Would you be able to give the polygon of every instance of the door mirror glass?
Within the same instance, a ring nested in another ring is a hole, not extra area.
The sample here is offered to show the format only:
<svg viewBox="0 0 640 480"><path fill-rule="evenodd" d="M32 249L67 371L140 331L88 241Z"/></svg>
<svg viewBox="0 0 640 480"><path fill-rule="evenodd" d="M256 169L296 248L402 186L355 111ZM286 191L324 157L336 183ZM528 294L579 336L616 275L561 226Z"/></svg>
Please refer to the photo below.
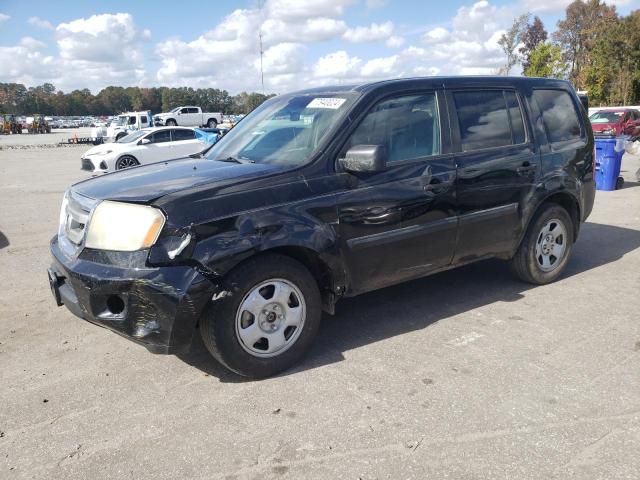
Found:
<svg viewBox="0 0 640 480"><path fill-rule="evenodd" d="M346 152L345 157L340 159L340 164L347 172L378 172L386 170L386 155L385 148L380 145L357 145L352 147Z"/></svg>
<svg viewBox="0 0 640 480"><path fill-rule="evenodd" d="M148 138L142 138L138 143L138 145L147 145L151 143L151 140Z"/></svg>

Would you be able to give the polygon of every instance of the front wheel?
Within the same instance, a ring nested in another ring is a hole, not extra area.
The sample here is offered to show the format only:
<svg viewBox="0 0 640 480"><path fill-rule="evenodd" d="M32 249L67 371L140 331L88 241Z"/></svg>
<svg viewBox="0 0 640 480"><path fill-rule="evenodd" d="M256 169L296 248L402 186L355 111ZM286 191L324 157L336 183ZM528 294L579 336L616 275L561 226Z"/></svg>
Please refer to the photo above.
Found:
<svg viewBox="0 0 640 480"><path fill-rule="evenodd" d="M116 170L120 170L132 167L139 165L139 163L135 157L129 155L125 155L121 157L116 161L115 168Z"/></svg>
<svg viewBox="0 0 640 480"><path fill-rule="evenodd" d="M208 128L216 128L217 126L217 120L212 118L213 119L209 119L207 125Z"/></svg>
<svg viewBox="0 0 640 480"><path fill-rule="evenodd" d="M212 302L205 311L200 321L200 329L203 340L208 350L218 361L231 370L241 375L253 378L264 378L282 371L297 363L308 349L317 333L321 316L321 302L319 290L315 279L303 265L289 257L274 254L253 258L238 267L229 274L225 283L233 287L231 292L222 298Z"/></svg>
<svg viewBox="0 0 640 480"><path fill-rule="evenodd" d="M177 126L177 122L175 120L171 119L170 119L166 121L166 126Z"/></svg>
<svg viewBox="0 0 640 480"><path fill-rule="evenodd" d="M552 282L558 278L565 268L569 258L573 243L573 223L569 214L564 208L556 204L544 204L532 221L518 250L510 262L511 269L515 276L526 282L540 285Z"/></svg>

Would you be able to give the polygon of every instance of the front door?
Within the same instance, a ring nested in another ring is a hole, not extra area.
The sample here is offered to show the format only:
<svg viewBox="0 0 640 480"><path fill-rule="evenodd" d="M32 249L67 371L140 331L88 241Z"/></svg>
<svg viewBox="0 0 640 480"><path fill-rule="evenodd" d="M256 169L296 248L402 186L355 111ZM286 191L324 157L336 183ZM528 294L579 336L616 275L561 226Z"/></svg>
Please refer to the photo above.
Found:
<svg viewBox="0 0 640 480"><path fill-rule="evenodd" d="M455 168L452 155L445 153L450 141L441 125L444 100L441 93L424 91L385 99L375 105L356 128L341 151L342 157L349 148L359 145L382 145L386 150L387 168L381 172L351 175L351 187L338 196L339 227L346 259L351 293L359 293L420 276L449 264L453 255L457 225L454 184Z"/></svg>

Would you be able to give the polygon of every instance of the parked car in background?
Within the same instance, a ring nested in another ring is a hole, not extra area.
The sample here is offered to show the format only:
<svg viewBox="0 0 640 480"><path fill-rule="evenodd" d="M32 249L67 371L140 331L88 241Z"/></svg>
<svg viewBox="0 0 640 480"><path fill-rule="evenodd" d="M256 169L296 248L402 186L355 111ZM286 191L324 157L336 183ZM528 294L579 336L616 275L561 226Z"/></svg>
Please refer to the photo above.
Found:
<svg viewBox="0 0 640 480"><path fill-rule="evenodd" d="M259 106L202 156L151 165L78 183L64 195L58 235L51 240L53 262L48 274L56 302L82 318L115 331L161 354L188 350L195 335L201 335L208 350L226 367L246 377L268 377L293 365L306 353L318 331L322 310L333 313L337 300L488 258L507 259L517 279L538 285L553 282L564 272L583 223L591 212L595 197L593 136L586 112L569 81L521 77L442 77L392 80L354 86L325 87L274 97Z"/></svg>
<svg viewBox="0 0 640 480"><path fill-rule="evenodd" d="M195 129L183 127L162 127L158 128L147 128L133 132L112 143L103 144L93 147L83 154L81 158L81 169L97 173L105 173L140 165L184 157L201 152L217 140L217 136L204 133L199 134Z"/></svg>
<svg viewBox="0 0 640 480"><path fill-rule="evenodd" d="M201 107L190 106L176 107L168 113L161 113L154 116L155 125L160 126L164 125L169 126L182 126L215 128L218 124L222 122L222 113L202 112Z"/></svg>
<svg viewBox="0 0 640 480"><path fill-rule="evenodd" d="M91 138L103 138L104 140L114 142L119 140L134 131L154 126L153 125L153 116L150 111L140 111L138 112L127 112L117 116L111 122L108 127L101 126L97 126L92 129L91 134Z"/></svg>
<svg viewBox="0 0 640 480"><path fill-rule="evenodd" d="M603 109L592 114L589 118L595 135L612 135L616 136L623 135L627 135L635 137L640 135L640 111L633 109Z"/></svg>

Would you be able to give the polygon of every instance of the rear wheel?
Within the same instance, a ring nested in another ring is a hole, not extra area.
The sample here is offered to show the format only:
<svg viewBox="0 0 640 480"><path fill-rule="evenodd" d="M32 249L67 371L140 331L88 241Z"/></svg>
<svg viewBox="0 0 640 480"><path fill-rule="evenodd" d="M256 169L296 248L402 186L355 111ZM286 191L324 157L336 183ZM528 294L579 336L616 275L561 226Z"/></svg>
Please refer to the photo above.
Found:
<svg viewBox="0 0 640 480"><path fill-rule="evenodd" d="M117 170L121 170L127 168L133 167L139 165L139 163L137 159L132 156L128 155L125 155L121 157L116 161L115 168Z"/></svg>
<svg viewBox="0 0 640 480"><path fill-rule="evenodd" d="M540 285L552 282L557 279L566 266L573 244L573 223L567 211L562 207L556 204L543 204L531 223L518 250L510 262L511 269L515 276L526 282Z"/></svg>
<svg viewBox="0 0 640 480"><path fill-rule="evenodd" d="M213 302L205 311L200 322L201 335L208 350L217 360L231 370L241 375L254 378L268 377L284 370L297 363L308 349L317 333L321 316L321 298L316 281L304 266L289 257L273 254L248 260L229 274L226 283L233 286L231 294Z"/></svg>

